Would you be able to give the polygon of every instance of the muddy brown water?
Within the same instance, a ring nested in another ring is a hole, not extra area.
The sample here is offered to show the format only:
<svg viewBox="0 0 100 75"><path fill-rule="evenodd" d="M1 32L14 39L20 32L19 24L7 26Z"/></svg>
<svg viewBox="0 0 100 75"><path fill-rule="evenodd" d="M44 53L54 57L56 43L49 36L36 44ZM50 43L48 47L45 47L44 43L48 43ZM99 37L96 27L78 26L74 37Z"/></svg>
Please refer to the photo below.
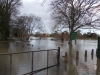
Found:
<svg viewBox="0 0 100 75"><path fill-rule="evenodd" d="M57 49L59 46L61 50L60 51L61 56L60 57L60 66L58 67L55 66L55 67L47 69L43 71L37 73L32 75L99 75L100 71L100 59L97 59L96 55L97 41L98 40L77 40L77 44L75 46L74 42L75 44L74 40L73 43L72 47L69 47L68 42L69 41L63 41L65 42L54 40L49 40L52 38L47 38L41 39L33 37L32 36L30 42L23 42L19 41L13 42L0 42L0 54L5 53L12 53L28 51L42 50L51 49ZM32 64L31 59L31 53L25 53L23 54L13 54L12 57L12 75L22 75L31 71ZM43 68L47 66L47 52L35 52L34 55L34 63L33 70L37 70ZM5 55L7 56L0 56L0 75L9 75L10 73L9 67L10 61L9 55ZM49 66L57 63L56 60L56 51L50 51L49 54ZM66 51L68 54L68 61L66 64L64 61L65 58L63 57L65 54ZM76 59L76 51L79 51L79 59ZM94 54L91 58L91 52L93 48L94 50ZM87 50L87 58L84 57L85 50Z"/></svg>

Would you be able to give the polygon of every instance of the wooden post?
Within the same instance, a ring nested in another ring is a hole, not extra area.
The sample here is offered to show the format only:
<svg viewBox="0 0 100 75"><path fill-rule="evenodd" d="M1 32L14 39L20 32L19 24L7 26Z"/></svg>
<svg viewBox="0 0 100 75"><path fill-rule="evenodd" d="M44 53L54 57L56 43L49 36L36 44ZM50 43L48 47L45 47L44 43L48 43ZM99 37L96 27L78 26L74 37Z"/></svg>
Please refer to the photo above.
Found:
<svg viewBox="0 0 100 75"><path fill-rule="evenodd" d="M93 60L93 55L91 55L91 59Z"/></svg>
<svg viewBox="0 0 100 75"><path fill-rule="evenodd" d="M60 47L58 47L58 52L57 61L58 67L60 64Z"/></svg>
<svg viewBox="0 0 100 75"><path fill-rule="evenodd" d="M33 51L32 53L32 73L33 71Z"/></svg>
<svg viewBox="0 0 100 75"><path fill-rule="evenodd" d="M67 52L65 52L65 57L67 57Z"/></svg>
<svg viewBox="0 0 100 75"><path fill-rule="evenodd" d="M85 62L87 62L87 57L83 57L85 58Z"/></svg>
<svg viewBox="0 0 100 75"><path fill-rule="evenodd" d="M87 50L85 50L85 57L87 57Z"/></svg>
<svg viewBox="0 0 100 75"><path fill-rule="evenodd" d="M94 49L93 48L91 54L93 57L94 51Z"/></svg>
<svg viewBox="0 0 100 75"><path fill-rule="evenodd" d="M65 52L65 56L64 61L66 64L68 61L67 52Z"/></svg>
<svg viewBox="0 0 100 75"><path fill-rule="evenodd" d="M76 44L76 38L75 40L75 46Z"/></svg>
<svg viewBox="0 0 100 75"><path fill-rule="evenodd" d="M76 51L76 59L79 59L79 51Z"/></svg>
<svg viewBox="0 0 100 75"><path fill-rule="evenodd" d="M12 54L10 54L10 75L12 75Z"/></svg>
<svg viewBox="0 0 100 75"><path fill-rule="evenodd" d="M49 57L49 51L47 51L47 67L48 69Z"/></svg>
<svg viewBox="0 0 100 75"><path fill-rule="evenodd" d="M85 62L87 62L87 50L85 50L85 56L84 54Z"/></svg>
<svg viewBox="0 0 100 75"><path fill-rule="evenodd" d="M94 49L92 49L91 54L91 59L93 60Z"/></svg>
<svg viewBox="0 0 100 75"><path fill-rule="evenodd" d="M78 66L78 64L79 60L77 58L76 60L76 66Z"/></svg>

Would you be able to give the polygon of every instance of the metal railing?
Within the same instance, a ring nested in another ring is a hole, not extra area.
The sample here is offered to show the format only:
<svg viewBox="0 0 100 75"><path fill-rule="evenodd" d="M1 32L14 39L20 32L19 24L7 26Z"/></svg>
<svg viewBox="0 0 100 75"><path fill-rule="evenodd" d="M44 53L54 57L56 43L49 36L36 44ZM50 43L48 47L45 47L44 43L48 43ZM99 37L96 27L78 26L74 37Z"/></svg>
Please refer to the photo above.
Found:
<svg viewBox="0 0 100 75"><path fill-rule="evenodd" d="M54 67L55 66L59 66L60 64L60 47L57 48L59 49L53 49L45 50L31 51L24 52L10 53L0 54L0 56L2 56L9 55L9 59L10 65L9 64L10 71L9 69L10 73L9 71L10 75L12 75L12 69L13 71L12 64L13 64L12 59L13 55L19 54L30 53L31 53L32 57L31 58L31 71L28 73L22 74L25 75L33 75L35 73L39 72L48 68ZM35 55L32 53L39 52L44 52L42 51L47 52L47 67L39 69L40 70L35 70L34 72L33 68L34 64L33 66L34 60L32 59L34 59L33 55ZM48 64L49 56L49 52L52 51L57 51L57 64L50 66Z"/></svg>

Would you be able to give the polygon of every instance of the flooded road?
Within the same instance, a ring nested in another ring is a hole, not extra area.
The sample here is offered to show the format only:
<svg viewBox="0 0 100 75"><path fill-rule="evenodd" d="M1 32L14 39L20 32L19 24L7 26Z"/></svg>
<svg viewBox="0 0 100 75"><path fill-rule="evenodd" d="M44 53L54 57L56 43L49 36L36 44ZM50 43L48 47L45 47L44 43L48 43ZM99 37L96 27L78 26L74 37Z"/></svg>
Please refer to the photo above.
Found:
<svg viewBox="0 0 100 75"><path fill-rule="evenodd" d="M59 41L53 40L50 39L52 38L48 38L40 39L32 37L30 41L31 42L22 42L18 41L14 42L0 42L0 54L5 53L13 53L17 52L32 51L40 50L53 49L58 49L59 46L61 50L60 51L61 55L60 60L60 65L58 69L58 67L54 67L37 73L33 75L99 75L100 71L100 59L98 59L96 58L97 40L77 40L77 44L75 46L74 42L75 43L73 40L73 44L71 48L68 44L68 41L64 41L64 42L57 40ZM12 75L22 75L31 71L32 64L31 60L32 54L30 53L26 53L22 54L16 54L12 55ZM35 51L34 56L33 70L37 70L43 68L47 66L47 52L36 52ZM9 75L10 73L9 69L10 61L10 56L8 55L4 56L0 56L0 75ZM57 63L56 60L56 55L57 51L50 51L49 54L49 65L53 65ZM62 56L65 56L65 52L69 53L68 54L68 61L66 64L64 61L65 58ZM79 51L79 59L76 59L76 51ZM91 58L91 52L93 48L94 50L94 54ZM85 51L86 49L87 51L87 58L84 57Z"/></svg>

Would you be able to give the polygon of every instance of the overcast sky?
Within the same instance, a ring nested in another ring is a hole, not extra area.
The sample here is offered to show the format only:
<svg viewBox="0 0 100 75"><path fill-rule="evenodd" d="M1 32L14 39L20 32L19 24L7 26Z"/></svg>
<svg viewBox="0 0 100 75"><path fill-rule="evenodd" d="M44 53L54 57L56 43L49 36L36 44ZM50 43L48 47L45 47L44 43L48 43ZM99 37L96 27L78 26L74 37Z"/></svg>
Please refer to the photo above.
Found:
<svg viewBox="0 0 100 75"><path fill-rule="evenodd" d="M42 1L44 0L22 0L22 3L23 5L20 10L21 14L34 14L42 18L43 23L45 26L48 33L52 31L50 29L52 28L50 28L52 24L50 17L49 5L51 0L47 0L42 6Z"/></svg>
<svg viewBox="0 0 100 75"><path fill-rule="evenodd" d="M20 9L21 14L33 14L38 16L41 17L44 24L48 33L52 32L51 31L51 28L53 24L53 20L50 19L50 9L49 11L50 7L49 5L51 1L52 0L46 0L46 2L42 5L44 6L41 5L43 1L44 0L22 0L23 5ZM98 30L93 30L90 32L96 32L100 33L100 31ZM82 30L82 33L89 31L91 30L84 30L86 31ZM100 13L99 12L99 14L100 14Z"/></svg>

